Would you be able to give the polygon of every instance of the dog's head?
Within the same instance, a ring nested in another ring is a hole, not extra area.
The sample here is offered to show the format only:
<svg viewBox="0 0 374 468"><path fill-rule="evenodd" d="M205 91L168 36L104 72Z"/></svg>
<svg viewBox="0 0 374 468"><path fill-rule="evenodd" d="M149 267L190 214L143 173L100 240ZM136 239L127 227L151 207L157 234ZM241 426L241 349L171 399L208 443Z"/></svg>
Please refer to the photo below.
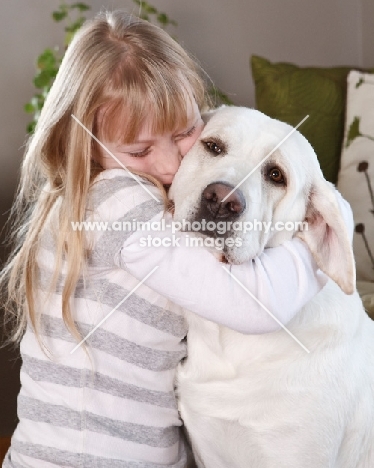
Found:
<svg viewBox="0 0 374 468"><path fill-rule="evenodd" d="M324 179L313 148L301 134L285 123L272 119L256 110L240 107L222 107L203 115L206 125L194 146L184 158L171 186L169 195L175 204L174 221L187 221L201 227L200 232L204 235L225 240L223 251L228 263L241 263L259 255L265 247L274 247L291 238L296 234L307 243L319 267L347 293L352 293L354 289L355 273L353 255L348 235L336 199L333 186ZM300 231L300 224L303 220L307 222L307 230Z"/></svg>

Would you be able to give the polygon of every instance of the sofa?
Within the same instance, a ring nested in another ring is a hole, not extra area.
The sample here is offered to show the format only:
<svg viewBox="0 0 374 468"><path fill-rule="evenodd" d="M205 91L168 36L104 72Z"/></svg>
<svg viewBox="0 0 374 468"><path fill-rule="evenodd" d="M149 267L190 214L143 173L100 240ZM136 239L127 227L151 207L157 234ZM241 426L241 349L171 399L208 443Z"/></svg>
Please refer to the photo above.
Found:
<svg viewBox="0 0 374 468"><path fill-rule="evenodd" d="M250 61L255 88L256 108L266 114L295 126L308 114L308 119L299 127L299 131L307 138L314 148L320 163L321 169L326 179L337 186L344 198L351 204L355 225L353 248L355 258L357 279L356 285L366 310L370 317L374 320L374 69L365 70L349 67L302 67L289 63L273 63L265 58L253 54Z"/></svg>

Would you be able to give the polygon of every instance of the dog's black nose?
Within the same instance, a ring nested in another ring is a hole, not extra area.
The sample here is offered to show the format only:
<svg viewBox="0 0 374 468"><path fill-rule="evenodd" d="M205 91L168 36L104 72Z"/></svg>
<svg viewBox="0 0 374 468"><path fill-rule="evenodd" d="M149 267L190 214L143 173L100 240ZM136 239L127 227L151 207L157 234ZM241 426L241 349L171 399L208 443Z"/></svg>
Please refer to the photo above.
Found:
<svg viewBox="0 0 374 468"><path fill-rule="evenodd" d="M235 187L225 182L215 182L208 185L203 191L201 201L202 208L207 210L210 215L214 218L224 218L226 219L238 217L244 210L246 205L245 203L245 199L241 191L238 188L225 199L225 198Z"/></svg>

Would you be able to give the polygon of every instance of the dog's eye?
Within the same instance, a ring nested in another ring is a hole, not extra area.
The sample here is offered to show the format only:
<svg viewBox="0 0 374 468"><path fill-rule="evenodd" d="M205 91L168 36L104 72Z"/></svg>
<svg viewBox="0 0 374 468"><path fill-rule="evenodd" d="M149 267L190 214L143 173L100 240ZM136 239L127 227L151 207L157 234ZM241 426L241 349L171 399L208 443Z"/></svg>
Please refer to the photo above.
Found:
<svg viewBox="0 0 374 468"><path fill-rule="evenodd" d="M279 168L275 167L273 167L268 171L268 175L269 179L275 183L280 185L285 183L285 180L282 172Z"/></svg>
<svg viewBox="0 0 374 468"><path fill-rule="evenodd" d="M215 154L220 154L222 153L222 149L216 142L212 141L204 141L205 145L209 150L211 152Z"/></svg>

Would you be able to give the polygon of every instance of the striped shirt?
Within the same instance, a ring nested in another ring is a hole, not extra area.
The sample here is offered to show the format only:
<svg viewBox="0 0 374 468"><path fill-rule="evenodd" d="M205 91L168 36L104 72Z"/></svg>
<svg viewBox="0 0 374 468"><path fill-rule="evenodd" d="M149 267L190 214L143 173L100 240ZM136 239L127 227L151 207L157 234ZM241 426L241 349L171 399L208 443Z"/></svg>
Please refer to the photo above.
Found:
<svg viewBox="0 0 374 468"><path fill-rule="evenodd" d="M87 340L88 356L81 347L71 354L77 342L68 331L61 316L61 293L64 282L65 264L54 292L48 299L46 291L53 272L55 243L50 226L56 226L56 213L51 213L42 238L38 258L40 287L36 294L36 309L40 315L43 341L51 356L47 357L39 346L29 326L21 342L21 388L18 398L18 423L3 468L37 467L128 468L185 467L186 454L174 390L174 381L177 365L186 355L185 337L188 329L181 308L143 284L123 302L139 281L115 264L114 259L124 240L132 232L116 231L93 231L88 233L93 244L84 281L79 280L72 303L76 323L82 336L86 336L100 321L116 308L112 314ZM122 169L102 171L91 189L86 219L113 221L149 220L162 209L162 203L154 200ZM159 198L158 190L150 182L143 183Z"/></svg>

